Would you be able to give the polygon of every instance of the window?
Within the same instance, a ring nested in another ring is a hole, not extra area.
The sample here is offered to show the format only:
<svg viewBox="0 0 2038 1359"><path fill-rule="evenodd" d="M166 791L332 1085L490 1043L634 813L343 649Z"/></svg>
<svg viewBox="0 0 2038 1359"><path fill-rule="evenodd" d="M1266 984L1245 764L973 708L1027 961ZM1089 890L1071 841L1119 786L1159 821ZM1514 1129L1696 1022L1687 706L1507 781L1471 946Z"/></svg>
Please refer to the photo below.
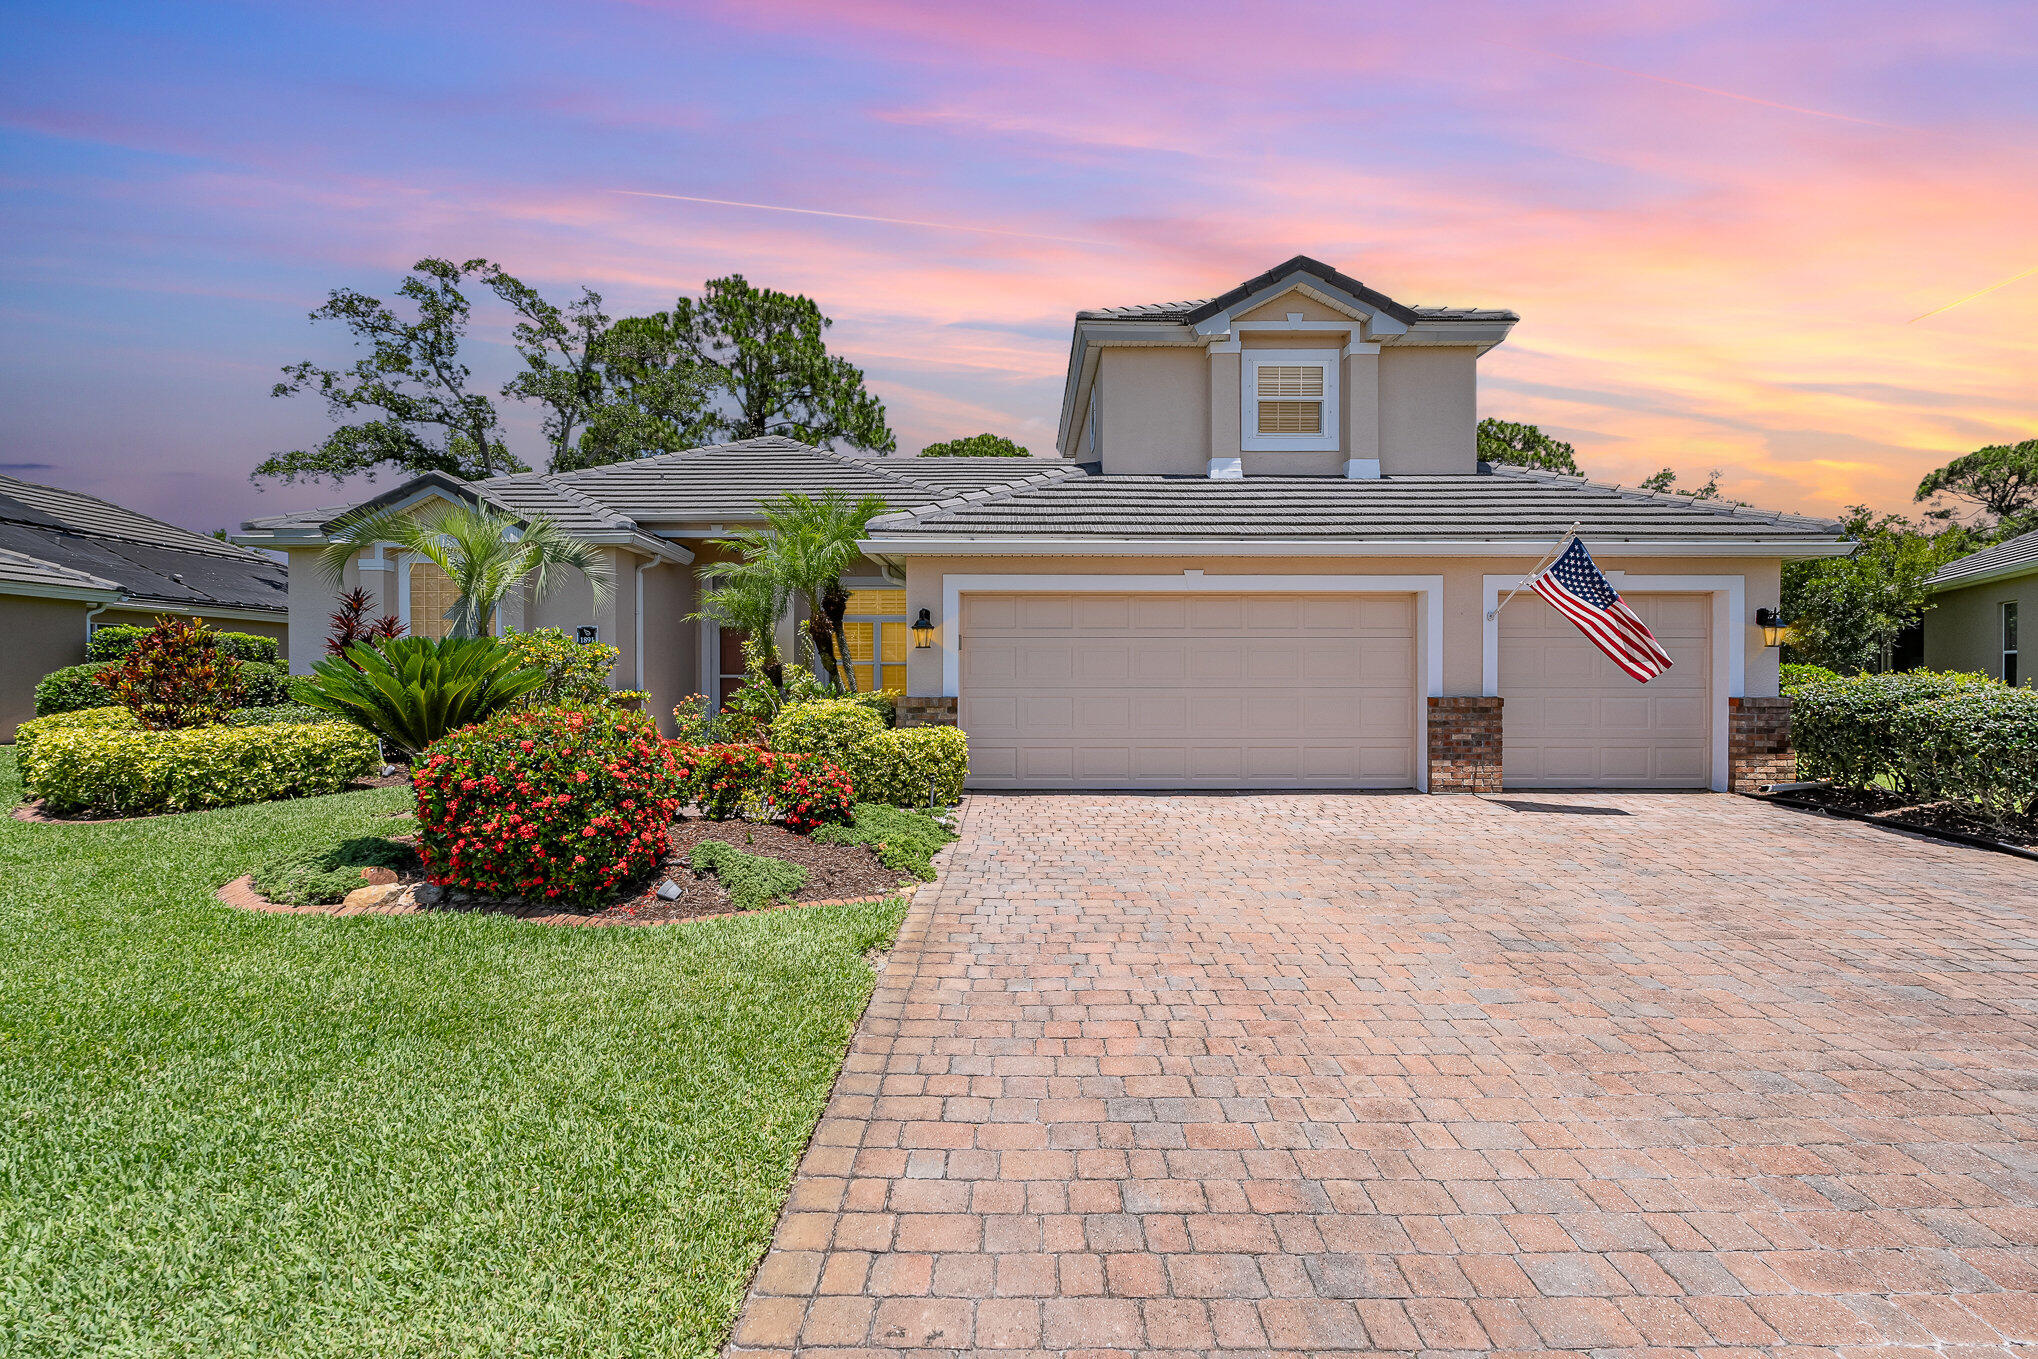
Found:
<svg viewBox="0 0 2038 1359"><path fill-rule="evenodd" d="M447 616L458 600L458 590L450 578L435 563L415 562L409 568L409 615L405 620L410 635L435 639L444 638L452 632L453 622Z"/></svg>
<svg viewBox="0 0 2038 1359"><path fill-rule="evenodd" d="M1335 450L1339 445L1336 397L1337 352L1333 351L1277 350L1244 350L1242 356L1242 450L1281 451Z"/></svg>
<svg viewBox="0 0 2038 1359"><path fill-rule="evenodd" d="M859 691L867 692L881 689L905 691L907 650L910 645L904 589L851 589L844 627L851 665Z"/></svg>
<svg viewBox="0 0 2038 1359"><path fill-rule="evenodd" d="M2006 685L2015 686L2020 683L2018 661L2018 605L2016 601L2007 601L2000 604L2001 618L2001 678Z"/></svg>

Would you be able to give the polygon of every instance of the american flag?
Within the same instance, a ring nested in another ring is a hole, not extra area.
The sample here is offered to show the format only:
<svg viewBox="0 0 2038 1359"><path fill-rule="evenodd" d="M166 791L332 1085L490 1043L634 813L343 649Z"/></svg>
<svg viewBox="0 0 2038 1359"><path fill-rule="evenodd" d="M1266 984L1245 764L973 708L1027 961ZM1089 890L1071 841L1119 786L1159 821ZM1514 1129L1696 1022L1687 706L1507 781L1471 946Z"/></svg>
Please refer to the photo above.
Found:
<svg viewBox="0 0 2038 1359"><path fill-rule="evenodd" d="M1631 677L1645 683L1671 666L1671 658L1601 573L1581 540L1573 538L1563 552L1529 584L1531 588L1567 617L1594 643Z"/></svg>

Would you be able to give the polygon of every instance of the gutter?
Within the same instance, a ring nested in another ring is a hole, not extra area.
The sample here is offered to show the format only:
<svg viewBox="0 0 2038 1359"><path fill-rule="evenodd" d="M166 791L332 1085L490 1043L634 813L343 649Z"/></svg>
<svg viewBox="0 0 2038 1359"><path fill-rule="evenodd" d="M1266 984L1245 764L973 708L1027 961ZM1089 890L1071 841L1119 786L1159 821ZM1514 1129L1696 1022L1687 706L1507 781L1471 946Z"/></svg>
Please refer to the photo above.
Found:
<svg viewBox="0 0 2038 1359"><path fill-rule="evenodd" d="M1936 582L1928 580L1924 587L1932 594L2031 575L2038 574L2038 561L2024 561L1998 568Z"/></svg>

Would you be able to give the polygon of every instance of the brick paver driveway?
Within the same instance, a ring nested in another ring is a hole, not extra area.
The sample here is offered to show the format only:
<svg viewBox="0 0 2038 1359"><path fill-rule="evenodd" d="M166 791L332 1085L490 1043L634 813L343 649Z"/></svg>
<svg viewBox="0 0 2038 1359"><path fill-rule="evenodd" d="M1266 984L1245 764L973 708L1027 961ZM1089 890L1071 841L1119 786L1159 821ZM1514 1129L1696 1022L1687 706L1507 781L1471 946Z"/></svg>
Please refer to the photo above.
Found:
<svg viewBox="0 0 2038 1359"><path fill-rule="evenodd" d="M2038 1340L2038 865L1717 796L1567 794L1488 799L1342 796L972 798L939 885L917 899L732 1341L732 1353L1318 1353L1341 1350L1614 1350L2011 1353Z"/></svg>

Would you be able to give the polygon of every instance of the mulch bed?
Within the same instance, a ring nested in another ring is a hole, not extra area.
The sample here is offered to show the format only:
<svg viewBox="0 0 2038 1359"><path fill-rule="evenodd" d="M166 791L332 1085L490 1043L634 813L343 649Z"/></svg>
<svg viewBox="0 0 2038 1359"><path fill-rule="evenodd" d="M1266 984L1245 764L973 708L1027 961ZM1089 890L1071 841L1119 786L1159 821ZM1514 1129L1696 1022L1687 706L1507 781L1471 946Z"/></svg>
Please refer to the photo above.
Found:
<svg viewBox="0 0 2038 1359"><path fill-rule="evenodd" d="M747 853L779 859L808 868L809 879L794 907L909 895L916 881L912 875L884 866L870 847L820 844L775 824L684 817L669 828L671 848L657 870L598 908L580 908L452 892L430 906L405 901L348 910L340 903L295 907L268 901L245 876L219 890L219 899L238 908L290 914L412 914L427 911L460 911L505 914L540 923L576 925L654 925L741 913L715 876L694 870L686 861L692 847L703 840L719 840ZM364 884L395 884L408 889L424 885L422 874L398 875L387 870L365 870ZM668 877L681 891L675 900L660 899L655 888Z"/></svg>
<svg viewBox="0 0 2038 1359"><path fill-rule="evenodd" d="M2019 848L2038 848L2038 827L2006 828L1976 812L1970 805L1956 802L1913 803L1909 797L1888 789L1859 789L1823 787L1800 789L1770 795L1771 799L1790 805L1852 813L1892 827L1978 839Z"/></svg>

